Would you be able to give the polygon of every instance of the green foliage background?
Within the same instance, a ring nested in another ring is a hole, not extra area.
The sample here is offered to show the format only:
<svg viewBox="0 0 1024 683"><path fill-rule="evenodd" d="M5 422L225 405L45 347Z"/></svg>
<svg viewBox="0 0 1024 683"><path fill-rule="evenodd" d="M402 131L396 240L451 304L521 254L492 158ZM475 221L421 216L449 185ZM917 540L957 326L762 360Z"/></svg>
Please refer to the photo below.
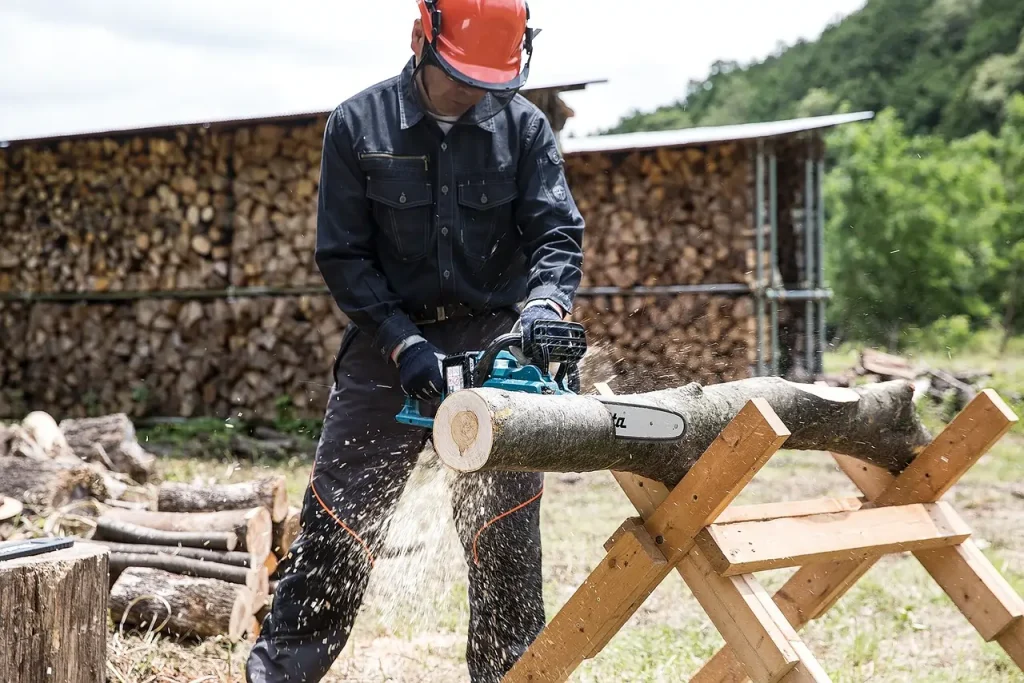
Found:
<svg viewBox="0 0 1024 683"><path fill-rule="evenodd" d="M827 279L837 296L830 308L830 324L844 339L874 342L896 348L911 341L998 325L1014 332L1024 328L1024 169L1024 0L869 0L863 9L826 29L818 40L783 48L761 62L743 66L734 62L718 61L705 81L692 81L680 102L649 112L633 112L606 134L759 121L867 110L879 112L874 121L837 128L829 137L830 172L826 182L827 215Z"/></svg>

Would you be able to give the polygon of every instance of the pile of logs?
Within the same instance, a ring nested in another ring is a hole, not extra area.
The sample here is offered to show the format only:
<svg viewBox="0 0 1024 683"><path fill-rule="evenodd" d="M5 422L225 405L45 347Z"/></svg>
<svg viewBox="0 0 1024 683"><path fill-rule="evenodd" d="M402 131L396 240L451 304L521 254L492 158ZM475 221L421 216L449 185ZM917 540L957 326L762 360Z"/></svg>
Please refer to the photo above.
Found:
<svg viewBox="0 0 1024 683"><path fill-rule="evenodd" d="M240 410L268 417L274 416L278 399L289 397L300 415L320 415L330 383L330 372L347 320L329 296L297 296L284 298L255 298L203 300L149 300L96 304L0 302L0 412L0 416L24 415L27 405L64 415L123 413L135 417L150 415L234 414Z"/></svg>
<svg viewBox="0 0 1024 683"><path fill-rule="evenodd" d="M289 506L283 477L269 477L235 483L206 485L155 481L155 457L138 444L131 419L122 414L57 422L45 412L35 411L18 423L0 426L0 541L32 536L34 526L12 527L12 520L28 515L48 520L43 529L52 532L63 518L74 518L81 529L77 541L106 547L109 553L109 605L114 623L145 627L163 622L165 632L203 637L222 635L235 639L256 634L273 593L270 578L299 532L298 509ZM76 513L83 506L91 509L87 517Z"/></svg>
<svg viewBox="0 0 1024 683"><path fill-rule="evenodd" d="M600 153L574 155L566 159L566 176L587 225L582 286L623 288L707 284L754 284L755 267L752 165L744 146L729 144L702 148L660 149L611 155ZM751 298L685 294L650 296L616 295L578 298L574 319L586 325L589 339L599 348L602 364L612 364L620 390L642 390L654 379L659 383L728 381L747 376L754 358L755 317Z"/></svg>
<svg viewBox="0 0 1024 683"><path fill-rule="evenodd" d="M258 633L264 611L268 608L272 594L270 579L298 532L298 510L288 507L283 478L279 477L229 484L199 486L165 482L158 487L155 510L108 508L97 520L93 541L109 548L111 617L118 622L143 626L153 614L167 616L167 608L151 597L132 605L141 596L159 596L171 604L167 632L205 637L225 635L234 640Z"/></svg>
<svg viewBox="0 0 1024 683"><path fill-rule="evenodd" d="M587 225L583 286L615 286L623 288L654 285L716 283L750 283L755 258L751 164L744 146L732 144L709 147L639 151L622 156L599 153L574 155L566 160L567 180Z"/></svg>
<svg viewBox="0 0 1024 683"><path fill-rule="evenodd" d="M235 132L232 165L234 173L233 192L235 202L231 284L237 286L266 286L283 287L322 286L323 282L313 258L316 234L316 210L322 140L326 120L322 118L313 123L289 128L267 125L239 129Z"/></svg>
<svg viewBox="0 0 1024 683"><path fill-rule="evenodd" d="M740 379L748 375L748 367L755 359L755 320L752 301L747 297L733 298L704 295L651 296L640 297L599 296L579 299L573 318L585 326L591 348L580 367L584 374L584 386L614 378L616 390L642 391L652 387L696 381L709 384Z"/></svg>
<svg viewBox="0 0 1024 683"><path fill-rule="evenodd" d="M95 291L224 288L228 283L232 199L228 165L232 138L197 126L145 137L64 140L43 146L15 146L1 157L0 183L0 292L76 292Z"/></svg>

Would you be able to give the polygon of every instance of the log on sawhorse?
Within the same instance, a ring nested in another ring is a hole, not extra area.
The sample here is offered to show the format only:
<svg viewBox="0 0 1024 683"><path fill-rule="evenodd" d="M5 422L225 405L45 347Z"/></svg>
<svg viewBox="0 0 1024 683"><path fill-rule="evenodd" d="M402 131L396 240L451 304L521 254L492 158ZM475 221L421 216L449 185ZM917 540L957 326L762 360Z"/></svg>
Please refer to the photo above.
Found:
<svg viewBox="0 0 1024 683"><path fill-rule="evenodd" d="M971 540L969 527L942 497L1018 420L996 393L988 389L978 395L899 476L843 455L832 455L864 495L857 498L812 500L729 507L731 503L790 434L766 401L758 399L747 403L674 489L636 475L612 472L640 516L626 520L605 545L607 554L504 678L504 683L548 683L566 681L583 661L597 655L674 568L681 576L727 644L690 681L704 683L831 681L796 630L824 614L885 554L911 551L986 641L997 641L1020 668L1024 671L1024 603ZM801 567L773 597L759 584L753 573L783 567ZM606 385L597 385L601 393L610 393Z"/></svg>

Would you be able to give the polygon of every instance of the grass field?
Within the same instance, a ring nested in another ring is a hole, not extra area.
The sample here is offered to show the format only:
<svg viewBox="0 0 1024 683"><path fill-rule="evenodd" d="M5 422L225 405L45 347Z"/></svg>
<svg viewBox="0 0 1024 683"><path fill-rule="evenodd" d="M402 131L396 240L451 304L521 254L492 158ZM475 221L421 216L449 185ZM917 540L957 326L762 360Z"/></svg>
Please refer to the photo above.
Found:
<svg viewBox="0 0 1024 683"><path fill-rule="evenodd" d="M801 634L836 683L879 681L1010 683L1024 678L999 647L983 641L912 556L899 554L880 561L824 618L809 625ZM432 525L429 554L382 561L350 640L327 681L467 681L463 654L467 620L466 588L461 553L449 526ZM677 575L671 574L597 658L583 663L571 680L578 683L686 681L724 642ZM633 510L608 472L579 475L549 475L542 507L545 595L549 619L603 556L602 543ZM1020 594L1024 591L1024 428L1019 423L948 495L970 525L984 552ZM112 644L111 681L244 681L242 669L249 645L213 641L191 646L168 640L117 636ZM858 494L826 454L784 451L775 456L745 489L738 503ZM161 460L162 476L186 481L198 476L227 482L251 477L259 470L285 473L293 505L300 502L309 472L309 461L254 463L213 455L205 458L167 457ZM1024 390L1024 340L1015 340L1007 354L1000 359L990 353L934 354L927 362L945 368L969 367L993 371L991 386L1001 392L1018 393ZM445 520L450 514L436 470L418 471L395 523L403 531L424 519ZM781 585L794 570L778 570L758 575L770 593ZM856 352L845 350L829 355L827 371L851 366ZM934 430L942 428L937 410L927 410L926 419Z"/></svg>

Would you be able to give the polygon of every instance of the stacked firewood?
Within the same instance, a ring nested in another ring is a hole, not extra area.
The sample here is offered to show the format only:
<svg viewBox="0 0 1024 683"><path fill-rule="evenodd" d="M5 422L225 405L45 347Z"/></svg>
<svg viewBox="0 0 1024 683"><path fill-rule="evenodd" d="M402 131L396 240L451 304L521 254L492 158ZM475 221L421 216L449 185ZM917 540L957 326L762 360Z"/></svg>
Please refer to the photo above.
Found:
<svg viewBox="0 0 1024 683"><path fill-rule="evenodd" d="M258 633L263 614L272 599L270 579L298 532L298 511L288 506L283 476L229 484L197 485L164 482L158 487L154 510L108 508L97 520L93 541L109 547L111 617L140 626L154 614L167 614L155 595L171 604L168 632L204 636L227 635L231 640Z"/></svg>
<svg viewBox="0 0 1024 683"><path fill-rule="evenodd" d="M580 154L566 159L567 178L587 225L582 286L622 288L709 284L753 285L755 265L751 164L743 146L722 145L708 148L661 149L620 154ZM639 296L627 294L578 298L574 319L584 323L595 350L586 364L588 372L612 373L619 382L618 388L646 389L666 381L695 381L710 383L745 378L754 353L754 313L749 296L737 299L701 294Z"/></svg>
<svg viewBox="0 0 1024 683"><path fill-rule="evenodd" d="M749 375L748 368L754 357L755 318L750 297L734 298L703 295L645 296L600 296L578 300L574 319L585 326L591 349L581 365L584 387L613 378L616 391L646 391L656 387L695 381L706 384L737 380Z"/></svg>
<svg viewBox="0 0 1024 683"><path fill-rule="evenodd" d="M228 283L232 197L228 171L231 138L199 126L161 135L115 139L111 138L66 140L39 146L14 146L5 156L4 182L0 185L0 292L66 292L224 288Z"/></svg>
<svg viewBox="0 0 1024 683"><path fill-rule="evenodd" d="M157 614L167 632L205 637L224 635L234 639L255 634L273 595L271 577L299 532L299 510L289 505L283 477L268 477L228 484L154 482L155 457L139 445L131 419L122 414L57 422L45 412L35 411L18 423L0 426L0 540L32 536L39 526L30 524L19 530L10 522L24 513L47 520L43 531L78 536L77 542L105 545L109 552L110 609L115 623L146 626ZM84 505L89 515L76 514Z"/></svg>
<svg viewBox="0 0 1024 683"><path fill-rule="evenodd" d="M709 148L662 149L619 156L603 154L578 154L566 159L567 178L578 205L587 222L583 286L612 286L621 287L715 283L750 283L754 257L753 206L750 164L743 146L723 145Z"/></svg>
<svg viewBox="0 0 1024 683"><path fill-rule="evenodd" d="M235 134L232 164L235 175L233 191L236 204L234 216L235 237L232 246L231 283L236 286L273 286L277 287L322 286L323 282L313 259L316 234L317 190L319 182L321 148L325 118L314 123L290 128L269 125L238 129Z"/></svg>
<svg viewBox="0 0 1024 683"><path fill-rule="evenodd" d="M132 416L156 415L235 414L240 411L273 417L280 398L289 398L299 415L320 414L330 382L330 371L347 321L330 296L309 296L199 300L147 300L94 304L0 302L0 416L23 415L27 405L65 415L122 412Z"/></svg>

